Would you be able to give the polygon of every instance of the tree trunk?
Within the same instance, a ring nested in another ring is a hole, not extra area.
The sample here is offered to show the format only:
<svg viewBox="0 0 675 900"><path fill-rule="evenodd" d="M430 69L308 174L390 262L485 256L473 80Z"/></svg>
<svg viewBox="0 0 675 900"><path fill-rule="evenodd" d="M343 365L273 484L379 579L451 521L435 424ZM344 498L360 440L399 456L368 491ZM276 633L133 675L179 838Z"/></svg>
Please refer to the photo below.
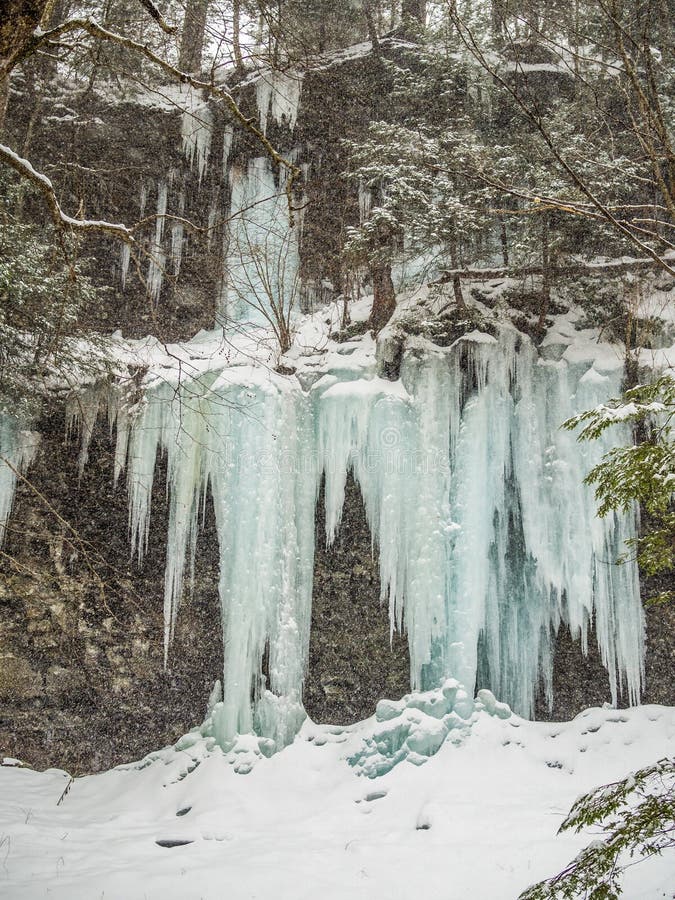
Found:
<svg viewBox="0 0 675 900"><path fill-rule="evenodd" d="M637 349L638 340L637 327L638 312L640 307L640 289L638 280L626 278L623 284L625 320L625 333L624 337L625 347L625 377L624 390L634 387L639 383L639 353Z"/></svg>
<svg viewBox="0 0 675 900"><path fill-rule="evenodd" d="M403 0L401 14L402 22L405 24L406 19L412 20L417 24L424 27L426 23L426 0Z"/></svg>
<svg viewBox="0 0 675 900"><path fill-rule="evenodd" d="M452 277L453 292L458 309L465 309L466 306L463 295L460 278L456 271L458 268L458 251L456 238L453 235L449 242L449 247L451 263L455 272Z"/></svg>
<svg viewBox="0 0 675 900"><path fill-rule="evenodd" d="M29 42L35 29L42 21L44 16L49 13L53 4L45 0L8 0L3 5L3 9L0 18L0 134L3 130L9 94L9 77L10 73L5 67L12 55L20 48Z"/></svg>
<svg viewBox="0 0 675 900"><path fill-rule="evenodd" d="M369 38L372 44L373 51L376 56L380 56L380 48L379 39L372 7L370 0L363 0L363 10L367 26Z"/></svg>
<svg viewBox="0 0 675 900"><path fill-rule="evenodd" d="M396 306L396 298L391 273L391 266L387 263L372 264L370 269L373 286L374 299L369 323L371 328L377 333L385 326L392 316Z"/></svg>
<svg viewBox="0 0 675 900"><path fill-rule="evenodd" d="M180 71L190 73L197 73L201 70L207 11L209 0L188 0L185 13L178 65Z"/></svg>
<svg viewBox="0 0 675 900"><path fill-rule="evenodd" d="M500 219L500 237L502 257L504 267L508 267L509 263L508 242L506 224L502 216Z"/></svg>
<svg viewBox="0 0 675 900"><path fill-rule="evenodd" d="M499 41L503 38L504 22L504 13L502 0L492 0L491 5L491 28L493 38Z"/></svg>
<svg viewBox="0 0 675 900"><path fill-rule="evenodd" d="M235 66L238 74L243 73L244 66L241 48L240 35L240 17L241 11L240 4L240 0L233 0L233 50L235 62Z"/></svg>
<svg viewBox="0 0 675 900"><path fill-rule="evenodd" d="M0 135L3 134L8 102L9 96L9 76L7 75L0 74Z"/></svg>
<svg viewBox="0 0 675 900"><path fill-rule="evenodd" d="M542 220L542 229L541 233L542 247L542 285L539 316L537 324L537 332L544 333L546 326L546 318L548 314L550 302L551 280L551 268L549 238L549 214L544 212Z"/></svg>

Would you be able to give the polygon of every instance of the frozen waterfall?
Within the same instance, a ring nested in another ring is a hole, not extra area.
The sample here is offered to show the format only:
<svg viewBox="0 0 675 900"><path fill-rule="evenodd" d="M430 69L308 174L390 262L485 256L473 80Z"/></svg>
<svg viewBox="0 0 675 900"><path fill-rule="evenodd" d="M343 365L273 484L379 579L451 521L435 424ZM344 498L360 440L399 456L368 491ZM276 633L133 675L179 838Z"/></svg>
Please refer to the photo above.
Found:
<svg viewBox="0 0 675 900"><path fill-rule="evenodd" d="M283 169L275 175L270 160L264 156L249 160L246 170L233 165L229 171L230 193L229 223L225 233L224 254L224 274L219 312L221 320L276 324L279 318L286 319L297 302L300 288L299 277L299 243L298 226L292 228L286 186L287 172Z"/></svg>
<svg viewBox="0 0 675 900"><path fill-rule="evenodd" d="M8 413L0 409L0 546L2 545L13 502L17 479L27 470L38 448L40 437L37 433L23 428L20 422Z"/></svg>
<svg viewBox="0 0 675 900"><path fill-rule="evenodd" d="M405 630L409 638L412 688L431 690L453 676L470 688L488 688L519 712L530 715L540 680L550 698L555 632L564 623L586 648L593 626L614 701L621 691L637 703L643 676L643 622L636 566L614 563L635 527L634 517L597 519L593 492L582 479L613 442L628 437L616 431L595 442L581 445L559 426L565 418L621 392L621 369L583 362L543 361L527 338L505 326L498 339L475 332L445 349L418 338L408 338L399 382L380 380L373 366L326 365L305 392L298 381L257 366L236 366L190 378L147 375L142 403L127 415L121 404L120 461L127 447L131 530L137 552L142 556L150 520L150 498L158 451L167 455L170 507L165 588L165 639L168 654L185 578L189 577L199 530L200 514L209 492L214 503L220 550L220 592L224 638L224 699L215 708L211 722L221 744L250 729L282 746L292 739L303 716L301 697L310 626L316 497L325 476L326 538L330 543L340 525L347 474L352 471L360 487L374 541L379 549L383 599L389 602L391 627Z"/></svg>

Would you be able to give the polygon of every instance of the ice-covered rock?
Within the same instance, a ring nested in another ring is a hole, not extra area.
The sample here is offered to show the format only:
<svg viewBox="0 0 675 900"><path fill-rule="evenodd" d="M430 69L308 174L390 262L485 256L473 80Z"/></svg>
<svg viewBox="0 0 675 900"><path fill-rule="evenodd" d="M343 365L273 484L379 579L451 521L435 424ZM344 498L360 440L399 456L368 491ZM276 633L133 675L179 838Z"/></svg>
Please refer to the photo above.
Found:
<svg viewBox="0 0 675 900"><path fill-rule="evenodd" d="M40 438L39 434L24 427L23 423L6 411L0 410L0 547L3 541L7 524L12 508L17 479L27 470L38 449Z"/></svg>
<svg viewBox="0 0 675 900"><path fill-rule="evenodd" d="M347 761L358 773L372 779L385 774L401 762L406 761L415 765L421 765L438 752L448 737L454 742L462 742L481 713L508 719L512 712L507 705L497 702L490 690L482 689L474 702L455 679L445 681L442 688L424 692L412 692L398 701L382 700L378 703L374 722L366 732L360 745Z"/></svg>

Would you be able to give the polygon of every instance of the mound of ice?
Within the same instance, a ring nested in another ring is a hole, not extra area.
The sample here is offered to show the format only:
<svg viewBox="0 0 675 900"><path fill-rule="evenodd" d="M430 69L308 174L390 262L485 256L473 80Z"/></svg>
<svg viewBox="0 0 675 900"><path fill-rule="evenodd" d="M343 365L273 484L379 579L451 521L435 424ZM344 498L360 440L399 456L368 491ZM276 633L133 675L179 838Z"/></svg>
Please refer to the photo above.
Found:
<svg viewBox="0 0 675 900"><path fill-rule="evenodd" d="M504 719L511 716L511 710L506 704L498 702L490 690L480 690L474 701L455 679L447 679L441 688L423 692L412 692L398 701L383 699L377 703L374 723L357 750L347 760L360 774L372 779L387 773L404 760L418 766L437 753L448 737L454 744L462 742L481 713Z"/></svg>
<svg viewBox="0 0 675 900"><path fill-rule="evenodd" d="M185 751L189 753L195 749L206 754L216 751L221 751L229 763L237 774L248 774L261 759L270 757L276 751L276 746L273 740L252 734L238 735L221 745L216 740L213 736L205 734L208 729L202 726L184 735L175 745L174 750L179 751Z"/></svg>

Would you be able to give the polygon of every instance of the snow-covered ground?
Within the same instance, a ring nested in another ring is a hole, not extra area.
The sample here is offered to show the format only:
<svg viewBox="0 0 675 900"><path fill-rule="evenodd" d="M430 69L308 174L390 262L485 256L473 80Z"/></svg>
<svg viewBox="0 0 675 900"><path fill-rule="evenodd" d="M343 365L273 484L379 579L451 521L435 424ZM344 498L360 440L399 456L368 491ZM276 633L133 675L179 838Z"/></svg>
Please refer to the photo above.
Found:
<svg viewBox="0 0 675 900"><path fill-rule="evenodd" d="M646 705L627 711L592 708L567 724L531 723L514 716L503 719L478 712L469 733L454 743L449 740L421 767L405 760L384 776L369 780L346 762L373 730L374 719L345 730L306 722L293 744L269 759L261 759L248 775L237 774L229 756L203 741L184 751L164 749L139 764L72 781L65 772L53 769L42 773L14 767L0 767L0 896L13 900L196 900L272 898L279 900L411 900L422 897L449 900L513 900L531 883L558 870L592 839L591 834L555 836L562 818L579 794L675 751L675 709ZM675 852L631 866L624 879L626 900L673 898ZM165 847L157 842L191 842Z"/></svg>

